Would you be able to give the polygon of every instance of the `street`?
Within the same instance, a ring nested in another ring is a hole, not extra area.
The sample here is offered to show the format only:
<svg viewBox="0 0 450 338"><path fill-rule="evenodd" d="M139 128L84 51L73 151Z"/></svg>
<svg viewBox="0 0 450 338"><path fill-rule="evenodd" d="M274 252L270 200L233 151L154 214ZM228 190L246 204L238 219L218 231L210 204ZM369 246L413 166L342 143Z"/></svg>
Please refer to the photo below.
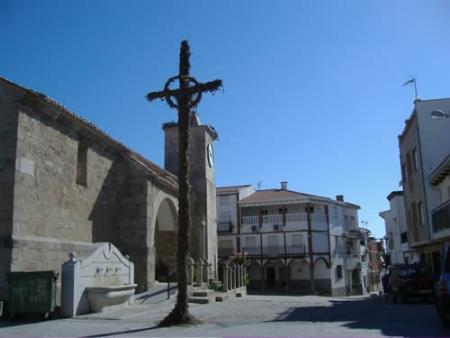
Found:
<svg viewBox="0 0 450 338"><path fill-rule="evenodd" d="M30 323L16 323L0 322L0 336L57 336L98 337L121 336L450 336L450 330L443 327L436 312L434 304L426 303L393 304L375 295L336 298L316 296L277 296L253 295L238 299L233 299L226 302L207 305L191 305L190 308L193 315L203 323L198 325L186 327L156 328L155 324L169 311L173 304L173 300L156 305L136 304L127 309L117 310L104 313L81 316L74 319L64 319Z"/></svg>

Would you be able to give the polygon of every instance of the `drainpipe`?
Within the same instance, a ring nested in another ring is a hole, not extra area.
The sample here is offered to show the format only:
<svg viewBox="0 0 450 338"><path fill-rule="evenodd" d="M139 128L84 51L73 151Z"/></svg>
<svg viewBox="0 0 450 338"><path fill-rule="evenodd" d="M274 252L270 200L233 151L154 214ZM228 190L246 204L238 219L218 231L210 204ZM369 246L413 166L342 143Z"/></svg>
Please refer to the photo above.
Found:
<svg viewBox="0 0 450 338"><path fill-rule="evenodd" d="M237 251L239 254L241 251L241 246L240 239L241 239L240 235L241 231L240 232L241 226L241 214L239 204L239 193L240 192L236 193L236 201L237 219L236 225L237 227L237 235L236 239Z"/></svg>
<svg viewBox="0 0 450 338"><path fill-rule="evenodd" d="M327 226L328 245L328 254L330 267L331 269L331 243L330 232L329 215L329 210L328 205L325 205L326 222Z"/></svg>
<svg viewBox="0 0 450 338"><path fill-rule="evenodd" d="M312 232L311 215L311 207L306 205L305 210L307 214L308 234L308 252L310 260L310 292L314 292L315 288L314 281L314 271L313 250Z"/></svg>

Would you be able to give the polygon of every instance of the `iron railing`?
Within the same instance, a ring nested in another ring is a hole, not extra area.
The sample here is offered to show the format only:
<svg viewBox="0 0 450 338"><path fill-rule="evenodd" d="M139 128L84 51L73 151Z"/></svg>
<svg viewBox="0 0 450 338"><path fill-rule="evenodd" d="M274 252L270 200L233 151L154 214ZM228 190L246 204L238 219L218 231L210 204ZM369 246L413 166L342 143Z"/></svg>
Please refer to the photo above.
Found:
<svg viewBox="0 0 450 338"><path fill-rule="evenodd" d="M444 203L432 211L432 221L433 231L436 232L444 230L450 228L450 200L449 200Z"/></svg>

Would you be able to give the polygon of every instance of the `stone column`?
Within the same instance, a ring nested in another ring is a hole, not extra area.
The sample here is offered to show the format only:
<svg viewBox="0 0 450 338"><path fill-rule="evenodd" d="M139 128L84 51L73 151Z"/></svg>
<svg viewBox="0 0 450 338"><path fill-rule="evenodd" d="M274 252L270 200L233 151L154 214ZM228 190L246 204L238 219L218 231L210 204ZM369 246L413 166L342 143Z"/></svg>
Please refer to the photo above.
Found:
<svg viewBox="0 0 450 338"><path fill-rule="evenodd" d="M188 285L193 285L194 283L194 273L195 263L192 257L188 257L187 261L188 271Z"/></svg>
<svg viewBox="0 0 450 338"><path fill-rule="evenodd" d="M243 265L241 265L241 276L240 274L241 282L240 280L241 287L245 286L245 266Z"/></svg>
<svg viewBox="0 0 450 338"><path fill-rule="evenodd" d="M228 290L231 290L233 288L232 285L232 268L229 264L228 267Z"/></svg>
<svg viewBox="0 0 450 338"><path fill-rule="evenodd" d="M236 287L236 267L234 263L231 263L232 284L231 285L232 289L235 289Z"/></svg>
<svg viewBox="0 0 450 338"><path fill-rule="evenodd" d="M236 264L236 288L240 288L241 278L240 279L241 273L241 268L240 264Z"/></svg>
<svg viewBox="0 0 450 338"><path fill-rule="evenodd" d="M202 283L208 283L208 270L209 264L207 260L206 259L202 259Z"/></svg>
<svg viewBox="0 0 450 338"><path fill-rule="evenodd" d="M202 266L203 264L201 259L197 260L195 265L196 273L196 278L195 282L197 286L201 286L203 278L202 279L203 268Z"/></svg>
<svg viewBox="0 0 450 338"><path fill-rule="evenodd" d="M226 293L229 289L229 283L228 265L226 263L222 263L223 275L223 288Z"/></svg>

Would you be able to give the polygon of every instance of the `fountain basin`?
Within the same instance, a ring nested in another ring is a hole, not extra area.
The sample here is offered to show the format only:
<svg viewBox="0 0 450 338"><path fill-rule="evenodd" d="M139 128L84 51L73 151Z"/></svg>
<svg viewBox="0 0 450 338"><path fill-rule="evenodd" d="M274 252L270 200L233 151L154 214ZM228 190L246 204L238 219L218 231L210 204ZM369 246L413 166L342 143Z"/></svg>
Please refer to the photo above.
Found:
<svg viewBox="0 0 450 338"><path fill-rule="evenodd" d="M102 312L114 308L128 306L131 302L132 296L134 295L137 284L127 284L125 285L110 286L94 287L86 287L87 296L90 304L90 308L92 312Z"/></svg>

